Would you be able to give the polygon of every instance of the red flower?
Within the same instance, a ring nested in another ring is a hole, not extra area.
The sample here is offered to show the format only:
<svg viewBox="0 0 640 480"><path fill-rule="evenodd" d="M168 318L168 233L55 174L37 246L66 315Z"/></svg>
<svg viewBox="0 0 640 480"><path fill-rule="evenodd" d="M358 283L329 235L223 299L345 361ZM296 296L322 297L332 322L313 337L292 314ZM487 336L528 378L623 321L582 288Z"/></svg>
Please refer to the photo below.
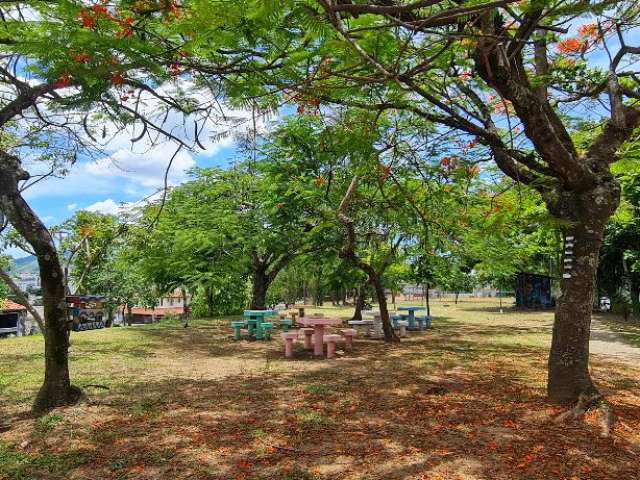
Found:
<svg viewBox="0 0 640 480"><path fill-rule="evenodd" d="M584 24L578 27L577 31L580 36L583 37L589 37L593 38L597 37L598 33L598 28L596 24L594 23L590 23L592 24Z"/></svg>
<svg viewBox="0 0 640 480"><path fill-rule="evenodd" d="M465 81L471 78L472 78L472 72L468 71L464 71L459 77L460 80Z"/></svg>
<svg viewBox="0 0 640 480"><path fill-rule="evenodd" d="M94 17L87 13L87 11L83 8L81 8L79 13L79 17L78 19L82 26L82 27L87 28L94 28L96 25L96 20Z"/></svg>
<svg viewBox="0 0 640 480"><path fill-rule="evenodd" d="M96 17L102 16L110 20L115 20L108 10L104 5L98 4L94 4L89 8L95 13Z"/></svg>
<svg viewBox="0 0 640 480"><path fill-rule="evenodd" d="M301 104L299 104L297 108L297 113L301 115L304 114L305 110L305 106Z"/></svg>
<svg viewBox="0 0 640 480"><path fill-rule="evenodd" d="M569 38L556 44L556 48L559 53L570 55L571 54L580 54L585 52L588 47L588 42L581 40L577 38Z"/></svg>
<svg viewBox="0 0 640 480"><path fill-rule="evenodd" d="M450 157L446 156L441 159L440 164L443 167L447 167L450 165L450 161L451 161Z"/></svg>
<svg viewBox="0 0 640 480"><path fill-rule="evenodd" d="M73 78L71 74L67 73L62 73L58 78L54 84L54 88L58 89L59 88L64 88L70 86Z"/></svg>
<svg viewBox="0 0 640 480"><path fill-rule="evenodd" d="M493 110L495 113L507 112L511 110L511 102L508 100L502 100L504 101L500 101L494 105Z"/></svg>
<svg viewBox="0 0 640 480"><path fill-rule="evenodd" d="M87 63L90 59L90 57L88 53L84 52L78 54L73 57L74 61L78 63Z"/></svg>
<svg viewBox="0 0 640 480"><path fill-rule="evenodd" d="M125 80L125 78L122 73L118 72L112 73L111 80L115 85L120 85L124 84Z"/></svg>

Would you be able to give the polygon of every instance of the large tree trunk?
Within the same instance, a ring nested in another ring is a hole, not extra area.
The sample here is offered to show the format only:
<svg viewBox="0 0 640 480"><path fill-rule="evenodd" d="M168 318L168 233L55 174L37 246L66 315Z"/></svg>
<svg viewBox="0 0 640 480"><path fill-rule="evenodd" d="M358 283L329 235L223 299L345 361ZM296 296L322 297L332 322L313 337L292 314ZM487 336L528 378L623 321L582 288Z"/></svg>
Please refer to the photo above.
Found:
<svg viewBox="0 0 640 480"><path fill-rule="evenodd" d="M53 239L43 223L22 197L19 190L19 182L29 178L28 173L22 169L19 160L15 157L0 151L0 209L7 217L13 226L32 247L38 260L41 282L45 324L45 372L44 381L33 404L33 412L41 413L55 407L75 403L81 396L81 390L71 385L68 364L68 344L67 308L65 293L64 276Z"/></svg>
<svg viewBox="0 0 640 480"><path fill-rule="evenodd" d="M190 307L188 301L188 295L186 289L187 288L181 287L181 292L183 303L183 318L185 322L183 326L188 327L190 318Z"/></svg>
<svg viewBox="0 0 640 480"><path fill-rule="evenodd" d="M590 396L597 392L589 374L589 345L592 307L596 289L595 281L599 259L599 255L605 225L619 203L619 187L616 181L612 178L605 178L600 187L581 193L564 193L560 203L560 210L556 210L554 203L549 204L552 214L572 223L565 234L569 237L573 237L573 255L567 254L570 249L565 250L564 260L570 260L571 268L565 269L565 278L561 282L561 294L557 300L552 340L548 364L548 397L553 403L575 403L581 394Z"/></svg>
<svg viewBox="0 0 640 480"><path fill-rule="evenodd" d="M294 258L295 254L291 252L287 254L282 254L269 261L262 260L258 255L254 253L252 259L252 288L251 309L261 310L266 308L266 297L268 289L275 279L280 271L287 266L290 261Z"/></svg>
<svg viewBox="0 0 640 480"><path fill-rule="evenodd" d="M431 315L430 308L430 297L429 299L430 291L430 285L428 284L426 284L425 289L425 304L426 302L427 315L429 316Z"/></svg>
<svg viewBox="0 0 640 480"><path fill-rule="evenodd" d="M374 286L375 291L378 302L381 319L386 342L396 342L400 341L398 336L396 335L390 320L385 291L381 280L379 276L369 271L369 276L371 284Z"/></svg>
<svg viewBox="0 0 640 480"><path fill-rule="evenodd" d="M356 295L354 315L353 313L352 320L362 320L362 311L365 305L366 287L362 285L358 290Z"/></svg>
<svg viewBox="0 0 640 480"><path fill-rule="evenodd" d="M266 297L268 288L270 284L269 278L266 272L266 269L260 268L254 268L252 274L252 292L250 309L255 310L264 310L266 307Z"/></svg>

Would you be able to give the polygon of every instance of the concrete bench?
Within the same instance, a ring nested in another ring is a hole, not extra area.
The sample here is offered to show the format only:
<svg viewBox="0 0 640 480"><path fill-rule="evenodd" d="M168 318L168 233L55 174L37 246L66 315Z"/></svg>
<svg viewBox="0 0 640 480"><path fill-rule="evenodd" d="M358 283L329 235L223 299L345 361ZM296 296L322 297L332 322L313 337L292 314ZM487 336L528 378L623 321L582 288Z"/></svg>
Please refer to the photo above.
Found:
<svg viewBox="0 0 640 480"><path fill-rule="evenodd" d="M419 316L415 316L415 320L419 323L419 328L420 330L424 330L425 328L432 329L432 317L428 315L421 315Z"/></svg>
<svg viewBox="0 0 640 480"><path fill-rule="evenodd" d="M343 329L339 331L341 332L341 333L345 338L345 350L351 352L353 349L353 339L357 334L357 330L353 329Z"/></svg>
<svg viewBox="0 0 640 480"><path fill-rule="evenodd" d="M289 320L285 318L281 318L280 322L279 323L280 327L283 332L287 332L292 326L293 324L292 320Z"/></svg>
<svg viewBox="0 0 640 480"><path fill-rule="evenodd" d="M393 327L399 330L399 336L402 337L406 337L407 335L407 330L409 323L408 321L404 320L399 320L401 321L397 321L395 326Z"/></svg>
<svg viewBox="0 0 640 480"><path fill-rule="evenodd" d="M233 336L235 341L237 341L241 340L241 331L244 327L245 329L246 323L243 321L233 321L231 324L233 331Z"/></svg>
<svg viewBox="0 0 640 480"><path fill-rule="evenodd" d="M285 358L292 358L293 354L293 345L294 341L298 339L298 332L294 331L289 331L291 332L286 332L280 333L285 343Z"/></svg>
<svg viewBox="0 0 640 480"><path fill-rule="evenodd" d="M347 322L347 324L353 326L368 326L373 325L374 321L372 320L351 320Z"/></svg>
<svg viewBox="0 0 640 480"><path fill-rule="evenodd" d="M314 332L314 328L301 328L298 332L298 336L304 335L304 349L307 350L311 350L313 347L312 341L312 337Z"/></svg>
<svg viewBox="0 0 640 480"><path fill-rule="evenodd" d="M357 328L355 329L362 328L366 328L366 335L370 337L374 324L374 320L351 320L347 322L348 326L353 327Z"/></svg>
<svg viewBox="0 0 640 480"><path fill-rule="evenodd" d="M274 326L272 322L264 322L260 324L262 329L264 339L266 340L270 340L271 338L271 334Z"/></svg>
<svg viewBox="0 0 640 480"><path fill-rule="evenodd" d="M336 334L330 334L328 335L324 335L323 340L327 345L327 358L329 359L335 357L336 344L341 338L341 336Z"/></svg>

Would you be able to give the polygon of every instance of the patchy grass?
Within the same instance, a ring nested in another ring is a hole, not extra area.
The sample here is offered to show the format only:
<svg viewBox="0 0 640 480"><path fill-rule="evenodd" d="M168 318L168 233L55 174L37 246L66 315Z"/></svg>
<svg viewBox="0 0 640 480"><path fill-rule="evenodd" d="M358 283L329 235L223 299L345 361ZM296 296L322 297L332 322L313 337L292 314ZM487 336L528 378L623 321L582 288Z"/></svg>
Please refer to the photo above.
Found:
<svg viewBox="0 0 640 480"><path fill-rule="evenodd" d="M297 345L294 360L284 360L281 342L232 342L228 319L196 321L187 330L174 321L148 326L99 330L72 334L71 369L76 385L104 384L109 390L86 387L91 402L55 411L37 420L27 415L29 404L42 379L42 338L33 337L0 341L0 407L11 428L0 435L0 479L72 479L147 480L164 478L205 480L252 479L303 480L407 479L512 480L573 479L592 480L639 478L636 462L640 454L640 370L632 365L613 362L604 357L593 358L593 375L607 393L619 419L615 439L600 439L596 418L589 413L585 422L559 426L549 420L561 410L544 402L546 355L552 318L551 312L500 312L494 301L477 301L434 302L434 330L414 335L397 345L357 338L354 352L331 361L313 359ZM326 308L324 313L350 314L344 310Z"/></svg>
<svg viewBox="0 0 640 480"><path fill-rule="evenodd" d="M623 315L607 314L598 315L598 319L608 327L612 331L621 336L625 341L634 346L640 348L640 321L632 319L624 320Z"/></svg>

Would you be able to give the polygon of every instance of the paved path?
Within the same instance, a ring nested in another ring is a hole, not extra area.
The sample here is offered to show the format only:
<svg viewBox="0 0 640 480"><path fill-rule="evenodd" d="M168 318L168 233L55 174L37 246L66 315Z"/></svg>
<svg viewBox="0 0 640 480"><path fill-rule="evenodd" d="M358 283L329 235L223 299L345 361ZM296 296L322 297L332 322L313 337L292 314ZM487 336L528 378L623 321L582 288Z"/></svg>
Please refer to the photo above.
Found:
<svg viewBox="0 0 640 480"><path fill-rule="evenodd" d="M590 353L605 357L609 357L615 359L633 363L640 366L640 348L634 346L628 343L618 334L610 330L602 323L595 319L592 319L591 337L590 344Z"/></svg>

